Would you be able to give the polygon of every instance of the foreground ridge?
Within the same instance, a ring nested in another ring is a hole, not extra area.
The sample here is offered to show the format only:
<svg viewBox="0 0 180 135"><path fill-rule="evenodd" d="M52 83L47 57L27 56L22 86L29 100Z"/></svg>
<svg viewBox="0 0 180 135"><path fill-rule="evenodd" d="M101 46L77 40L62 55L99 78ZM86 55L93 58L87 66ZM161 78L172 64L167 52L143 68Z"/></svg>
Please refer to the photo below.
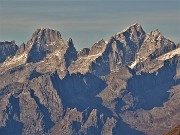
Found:
<svg viewBox="0 0 180 135"><path fill-rule="evenodd" d="M180 133L180 125L179 125L175 127L168 132L169 133L163 134L166 135L179 135Z"/></svg>

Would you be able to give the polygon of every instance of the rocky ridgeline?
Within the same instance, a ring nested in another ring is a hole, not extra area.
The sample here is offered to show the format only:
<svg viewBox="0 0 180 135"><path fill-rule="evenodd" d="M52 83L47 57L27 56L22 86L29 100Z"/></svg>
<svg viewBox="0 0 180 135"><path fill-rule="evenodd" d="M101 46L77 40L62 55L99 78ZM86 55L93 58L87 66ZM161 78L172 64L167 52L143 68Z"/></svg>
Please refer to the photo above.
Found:
<svg viewBox="0 0 180 135"><path fill-rule="evenodd" d="M17 135L22 134L49 134L54 135L58 134L65 135L75 134L102 135L132 135L159 135L164 133L176 125L180 123L180 91L180 44L176 45L161 34L159 30L155 30L149 33L145 33L140 24L136 23L112 36L108 41L102 39L96 43L90 48L84 48L77 52L71 37L66 43L58 31L50 29L37 29L32 36L32 37L26 44L24 43L18 47L14 41L10 42L0 42L0 134L4 134L9 135L13 134Z"/></svg>
<svg viewBox="0 0 180 135"><path fill-rule="evenodd" d="M0 63L2 63L7 59L14 56L15 55L17 50L18 50L18 47L15 43L15 41L11 41L11 42L6 41L4 42L0 42L0 57L1 55L0 59Z"/></svg>

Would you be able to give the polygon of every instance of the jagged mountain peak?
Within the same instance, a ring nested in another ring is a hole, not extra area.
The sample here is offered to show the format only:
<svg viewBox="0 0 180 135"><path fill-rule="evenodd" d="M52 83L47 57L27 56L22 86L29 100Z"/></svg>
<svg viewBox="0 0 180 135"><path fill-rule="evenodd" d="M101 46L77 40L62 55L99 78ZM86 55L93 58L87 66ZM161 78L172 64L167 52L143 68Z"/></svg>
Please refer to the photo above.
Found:
<svg viewBox="0 0 180 135"><path fill-rule="evenodd" d="M0 66L0 134L48 134L52 135L61 134L83 134L92 135L101 134L116 135L120 134L125 135L143 135L141 134L156 135L162 134L167 130L174 125L178 124L180 120L180 112L178 108L180 107L180 100L178 100L180 96L180 57L180 44L175 45L167 39L162 36L159 30L155 30L145 35L145 33L140 25L137 23L130 26L125 30L114 36L108 42L103 39L96 43L90 48L85 48L77 52L71 38L65 42L61 37L60 32L49 29L38 29L33 35L31 40L26 44L22 44L17 51L13 51L16 55L6 59ZM0 43L0 57L7 49L6 57L12 47L11 42Z"/></svg>
<svg viewBox="0 0 180 135"><path fill-rule="evenodd" d="M89 55L90 49L88 48L85 48L81 49L78 53L78 57L81 57Z"/></svg>
<svg viewBox="0 0 180 135"><path fill-rule="evenodd" d="M68 42L73 43L73 42L72 38L69 38Z"/></svg>
<svg viewBox="0 0 180 135"><path fill-rule="evenodd" d="M136 64L136 67L139 71L139 69L143 69L147 72L151 72L150 71L154 72L156 70L152 70L162 67L163 65L164 60L168 59L173 57L174 55L179 54L179 49L177 45L175 45L175 43L168 39L163 36L159 29L155 29L149 33L147 33L141 46L141 47L138 52L136 56L136 59L131 66L134 67ZM155 62L156 60L156 66L156 67L153 66ZM144 65L142 64L143 62L147 64ZM159 66L157 66L158 65L159 63ZM149 67L151 68L146 68Z"/></svg>
<svg viewBox="0 0 180 135"><path fill-rule="evenodd" d="M159 29L156 29L147 34L147 36L149 36L157 38L159 35L159 39L161 37L162 39L163 36Z"/></svg>
<svg viewBox="0 0 180 135"><path fill-rule="evenodd" d="M59 31L47 28L41 28L39 29L38 29L33 33L32 38L27 42L26 49L27 54L28 52L28 57L27 62L37 62L41 60L49 54L55 52L55 51L57 52L58 50L58 54L59 56L60 52L61 49L63 53L65 49L66 51L67 45L61 37L61 35ZM34 57L35 56L37 57Z"/></svg>
<svg viewBox="0 0 180 135"><path fill-rule="evenodd" d="M155 29L155 30L151 32L154 33L161 34L161 33L159 29Z"/></svg>
<svg viewBox="0 0 180 135"><path fill-rule="evenodd" d="M135 23L135 24L129 26L123 30L119 32L116 34L115 35L116 38L123 34L123 35L127 33L132 34L130 35L135 34L139 35L138 36L142 34L144 35L145 33L142 27L139 23Z"/></svg>
<svg viewBox="0 0 180 135"><path fill-rule="evenodd" d="M68 46L71 47L69 46L74 46L74 44L72 38L68 38L70 39L67 41Z"/></svg>
<svg viewBox="0 0 180 135"><path fill-rule="evenodd" d="M106 47L108 42L103 39L101 39L101 40L94 44L90 49L90 55L96 55L100 53L104 52L104 51Z"/></svg>
<svg viewBox="0 0 180 135"><path fill-rule="evenodd" d="M1 47L2 45L7 46L10 44L12 45L16 45L15 40L11 41L10 42L8 41L0 42Z"/></svg>
<svg viewBox="0 0 180 135"><path fill-rule="evenodd" d="M135 23L131 25L124 29L123 32L125 32L132 29L132 28L141 29L142 29L142 27L139 23Z"/></svg>
<svg viewBox="0 0 180 135"><path fill-rule="evenodd" d="M23 43L19 46L19 48L16 54L17 55L18 55L22 54L25 50L26 45L27 44Z"/></svg>
<svg viewBox="0 0 180 135"><path fill-rule="evenodd" d="M41 34L45 33L50 34L57 34L59 38L60 36L61 38L61 35L59 31L53 29L47 28L38 28L34 33L34 34L38 33L36 34Z"/></svg>
<svg viewBox="0 0 180 135"><path fill-rule="evenodd" d="M106 52L108 52L112 53L112 57L112 61L114 61L113 59L117 59L115 60L116 62L114 63L120 63L127 64L133 61L134 61L136 53L137 53L143 42L145 37L146 37L146 34L143 29L141 25L137 23L136 23L132 25L131 25L122 31L117 33L113 36L110 39L107 46Z"/></svg>
<svg viewBox="0 0 180 135"><path fill-rule="evenodd" d="M32 37L28 43L31 42L30 45L33 41L33 43L45 44L48 44L56 41L60 39L61 39L61 35L60 32L52 29L46 28L39 28L41 29L37 29L33 34Z"/></svg>
<svg viewBox="0 0 180 135"><path fill-rule="evenodd" d="M110 42L117 41L117 40L126 46L133 44L137 47L135 48L139 48L143 41L146 35L146 34L141 25L137 23L136 23L132 25L131 25L122 31L115 34L110 40Z"/></svg>
<svg viewBox="0 0 180 135"><path fill-rule="evenodd" d="M33 34L30 40L25 44L23 43L19 48L16 54L13 58L6 61L7 62L2 65L11 68L15 66L16 66L27 63L36 63L44 60L49 61L55 60L60 61L62 61L64 58L65 53L71 53L68 51L72 51L75 55L74 57L76 56L76 49L75 49L71 38L69 41L70 42L65 42L61 37L61 36L60 32L52 29L44 28L40 28L42 29L37 29Z"/></svg>
<svg viewBox="0 0 180 135"><path fill-rule="evenodd" d="M0 63L2 63L9 57L13 57L16 53L17 49L18 51L18 46L16 45L14 40L10 42L6 41L4 42L0 42Z"/></svg>

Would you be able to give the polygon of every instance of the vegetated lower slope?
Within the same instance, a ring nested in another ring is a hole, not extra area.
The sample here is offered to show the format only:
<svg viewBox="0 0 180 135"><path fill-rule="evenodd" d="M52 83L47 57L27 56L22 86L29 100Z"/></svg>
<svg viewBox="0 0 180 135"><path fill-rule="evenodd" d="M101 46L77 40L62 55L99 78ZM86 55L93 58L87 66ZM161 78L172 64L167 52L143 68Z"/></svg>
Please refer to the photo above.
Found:
<svg viewBox="0 0 180 135"><path fill-rule="evenodd" d="M175 127L168 132L163 135L180 135L180 125L179 125Z"/></svg>

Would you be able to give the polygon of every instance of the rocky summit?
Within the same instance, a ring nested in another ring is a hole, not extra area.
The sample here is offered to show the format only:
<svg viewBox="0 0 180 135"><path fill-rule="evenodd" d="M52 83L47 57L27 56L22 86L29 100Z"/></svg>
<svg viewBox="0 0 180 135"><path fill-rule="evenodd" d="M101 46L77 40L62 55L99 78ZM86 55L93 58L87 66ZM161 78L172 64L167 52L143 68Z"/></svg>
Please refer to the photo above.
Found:
<svg viewBox="0 0 180 135"><path fill-rule="evenodd" d="M164 37L158 29L148 33L145 32L140 24L136 23L121 31L111 36L108 41L102 39L96 43L90 48L84 48L79 51L76 50L72 39L65 41L62 37L59 31L46 28L37 29L27 43L17 46L14 41L8 42L0 42L0 134L3 135L162 135L167 133L174 127L180 124L180 44L176 44L172 41Z"/></svg>

